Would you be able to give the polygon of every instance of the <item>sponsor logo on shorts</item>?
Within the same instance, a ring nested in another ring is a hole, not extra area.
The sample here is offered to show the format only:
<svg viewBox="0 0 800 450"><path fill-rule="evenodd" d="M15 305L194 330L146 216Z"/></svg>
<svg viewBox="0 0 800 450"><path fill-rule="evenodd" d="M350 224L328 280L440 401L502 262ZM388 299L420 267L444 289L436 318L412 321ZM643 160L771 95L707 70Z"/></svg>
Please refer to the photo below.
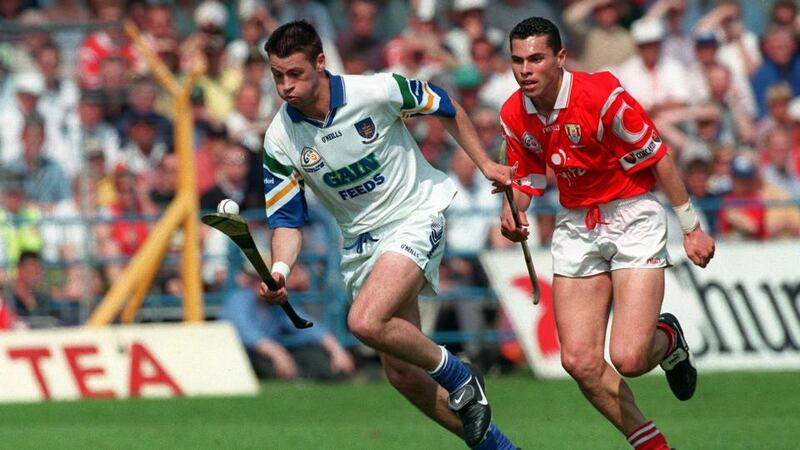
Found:
<svg viewBox="0 0 800 450"><path fill-rule="evenodd" d="M324 162L319 154L316 149L309 147L304 147L301 153L300 158L301 166L306 172L311 173L316 172L325 166Z"/></svg>
<svg viewBox="0 0 800 450"><path fill-rule="evenodd" d="M663 263L663 259L658 257L651 257L645 262L649 265L660 265Z"/></svg>

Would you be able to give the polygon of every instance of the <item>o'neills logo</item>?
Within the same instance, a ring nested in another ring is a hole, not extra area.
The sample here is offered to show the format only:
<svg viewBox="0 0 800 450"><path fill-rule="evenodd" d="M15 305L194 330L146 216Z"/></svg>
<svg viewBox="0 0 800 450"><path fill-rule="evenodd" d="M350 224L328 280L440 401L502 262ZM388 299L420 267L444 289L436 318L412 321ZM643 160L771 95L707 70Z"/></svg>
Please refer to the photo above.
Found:
<svg viewBox="0 0 800 450"><path fill-rule="evenodd" d="M311 173L315 172L321 169L325 164L317 150L313 148L309 147L304 147L301 153L300 158L302 167L306 172Z"/></svg>

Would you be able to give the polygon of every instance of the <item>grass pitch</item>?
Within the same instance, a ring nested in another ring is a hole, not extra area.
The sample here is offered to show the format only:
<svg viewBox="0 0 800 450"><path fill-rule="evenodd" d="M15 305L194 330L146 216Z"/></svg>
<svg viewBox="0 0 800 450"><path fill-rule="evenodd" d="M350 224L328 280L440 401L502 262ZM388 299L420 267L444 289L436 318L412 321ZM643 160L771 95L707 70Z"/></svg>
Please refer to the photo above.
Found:
<svg viewBox="0 0 800 450"><path fill-rule="evenodd" d="M384 382L332 384L296 384L271 382L263 384L260 395L254 398L196 398L190 399L57 402L40 404L0 405L0 447L18 449L68 448L119 449L185 448L192 449L249 448L270 449L465 449L461 442L422 416ZM644 412L665 432L672 446L681 449L800 449L800 373L744 373L702 374L695 399L684 403L673 399L662 376L650 376L630 381ZM542 382L523 375L487 379L487 393L492 402L496 422L524 449L626 449L624 438L593 410L570 381Z"/></svg>

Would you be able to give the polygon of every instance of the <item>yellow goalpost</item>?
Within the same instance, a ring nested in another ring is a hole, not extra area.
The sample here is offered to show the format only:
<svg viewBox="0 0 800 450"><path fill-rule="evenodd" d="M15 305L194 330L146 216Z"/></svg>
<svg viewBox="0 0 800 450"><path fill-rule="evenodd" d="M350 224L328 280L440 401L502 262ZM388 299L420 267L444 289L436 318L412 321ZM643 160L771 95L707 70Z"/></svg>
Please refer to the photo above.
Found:
<svg viewBox="0 0 800 450"><path fill-rule="evenodd" d="M199 239L198 216L199 205L193 149L193 119L190 103L190 94L197 79L205 69L195 66L182 86L157 55L143 43L139 31L131 21L125 21L124 26L125 32L145 59L162 87L169 93L174 102L174 134L175 150L180 166L177 194L135 255L95 309L85 325L92 327L110 324L124 307L120 320L124 323L131 323L139 310L169 245L171 235L181 227L183 232L183 245L181 257L181 278L183 285L183 317L185 322L198 322L204 320L200 264L201 260Z"/></svg>

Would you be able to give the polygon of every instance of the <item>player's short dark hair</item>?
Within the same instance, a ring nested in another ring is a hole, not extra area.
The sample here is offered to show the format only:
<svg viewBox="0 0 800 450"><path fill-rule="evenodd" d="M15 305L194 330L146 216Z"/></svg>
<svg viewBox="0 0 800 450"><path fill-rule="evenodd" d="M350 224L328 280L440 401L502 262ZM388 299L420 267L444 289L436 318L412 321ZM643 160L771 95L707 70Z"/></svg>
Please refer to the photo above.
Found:
<svg viewBox="0 0 800 450"><path fill-rule="evenodd" d="M317 56L323 52L321 40L315 28L308 22L304 20L299 20L282 25L275 30L269 37L264 48L268 55L284 58L296 53L303 53L312 63L316 60Z"/></svg>
<svg viewBox="0 0 800 450"><path fill-rule="evenodd" d="M509 34L509 46L514 39L525 39L529 37L543 35L548 37L548 46L552 49L554 54L558 53L562 48L562 43L560 33L556 25L548 19L540 17L530 17L521 21L513 28Z"/></svg>

